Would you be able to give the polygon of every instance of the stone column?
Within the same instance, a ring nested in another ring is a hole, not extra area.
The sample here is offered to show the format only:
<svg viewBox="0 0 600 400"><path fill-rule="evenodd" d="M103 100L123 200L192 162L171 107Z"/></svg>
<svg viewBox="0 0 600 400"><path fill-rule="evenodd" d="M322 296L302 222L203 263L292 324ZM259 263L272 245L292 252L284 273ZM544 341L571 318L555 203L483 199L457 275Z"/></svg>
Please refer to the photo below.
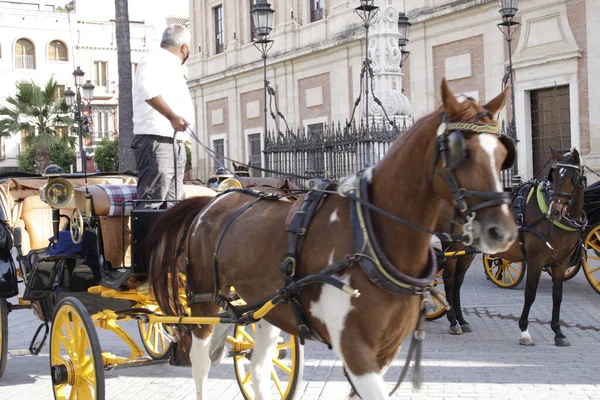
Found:
<svg viewBox="0 0 600 400"><path fill-rule="evenodd" d="M389 118L394 119L400 127L412 112L410 101L402 92L402 74L400 66L401 52L398 43L398 16L403 4L402 0L375 0L374 4L378 6L379 10L372 23L369 30L369 55L374 75L373 81L374 93L369 88L369 116L379 123L385 122L383 109L373 100L373 93L381 102Z"/></svg>

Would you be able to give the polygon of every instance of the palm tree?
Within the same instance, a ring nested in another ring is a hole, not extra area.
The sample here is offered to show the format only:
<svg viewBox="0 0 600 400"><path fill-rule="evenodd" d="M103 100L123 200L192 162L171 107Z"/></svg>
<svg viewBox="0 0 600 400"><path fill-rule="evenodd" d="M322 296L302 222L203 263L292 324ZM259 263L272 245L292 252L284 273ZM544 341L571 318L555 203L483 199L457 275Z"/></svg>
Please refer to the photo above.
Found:
<svg viewBox="0 0 600 400"><path fill-rule="evenodd" d="M51 163L50 156L50 150L57 141L67 141L73 149L76 143L76 138L61 131L60 127L72 127L73 119L68 116L69 110L64 99L56 100L57 86L56 82L52 76L43 89L33 82L19 82L16 86L17 90L15 96L9 96L5 100L8 105L0 107L0 136L7 136L18 133L22 134L21 140L24 147L32 146L36 147L36 169L40 174Z"/></svg>
<svg viewBox="0 0 600 400"><path fill-rule="evenodd" d="M130 42L130 35L128 9L128 0L115 0L116 41L117 45L119 90L119 129L118 127L120 149L119 153L120 165L120 170L135 170L136 166L130 146L133 139L133 116L132 93L132 78Z"/></svg>

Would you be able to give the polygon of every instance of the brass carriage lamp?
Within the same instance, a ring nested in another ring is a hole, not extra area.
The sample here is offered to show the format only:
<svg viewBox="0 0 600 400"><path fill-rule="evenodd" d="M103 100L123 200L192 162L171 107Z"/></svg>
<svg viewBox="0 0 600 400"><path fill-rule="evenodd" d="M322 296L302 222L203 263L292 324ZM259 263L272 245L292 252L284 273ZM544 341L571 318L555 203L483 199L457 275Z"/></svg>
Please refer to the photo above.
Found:
<svg viewBox="0 0 600 400"><path fill-rule="evenodd" d="M259 38L264 39L269 35L272 30L273 22L273 15L275 11L272 9L270 4L265 0L257 0L256 4L252 7L251 13L255 29L255 32Z"/></svg>
<svg viewBox="0 0 600 400"><path fill-rule="evenodd" d="M512 20L516 14L518 10L518 0L500 0L499 5L500 8L499 11L501 14L503 19L508 20Z"/></svg>
<svg viewBox="0 0 600 400"><path fill-rule="evenodd" d="M88 103L92 101L94 96L93 92L95 87L91 82L90 80L87 80L85 84L82 86L83 92L83 99Z"/></svg>
<svg viewBox="0 0 600 400"><path fill-rule="evenodd" d="M401 50L400 68L402 68L403 64L411 53L405 49L405 47L409 41L410 28L412 24L409 19L404 12L400 12L398 19L398 31L399 33L398 44Z"/></svg>

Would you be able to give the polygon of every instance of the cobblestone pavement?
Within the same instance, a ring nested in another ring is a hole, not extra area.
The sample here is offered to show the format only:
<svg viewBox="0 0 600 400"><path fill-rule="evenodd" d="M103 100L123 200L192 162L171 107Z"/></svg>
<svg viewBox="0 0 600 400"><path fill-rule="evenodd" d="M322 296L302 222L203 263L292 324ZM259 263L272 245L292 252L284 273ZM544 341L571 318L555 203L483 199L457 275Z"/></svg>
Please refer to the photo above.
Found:
<svg viewBox="0 0 600 400"><path fill-rule="evenodd" d="M413 391L410 381L404 383L395 397L418 399L492 399L600 399L600 295L594 292L582 273L566 283L561 316L565 326L563 331L572 344L567 348L555 348L549 322L551 315L551 279L544 272L531 314L530 332L536 343L536 347L523 347L518 344L519 330L516 321L521 311L525 281L515 290L500 289L485 279L480 256L468 272L463 290L463 306L474 331L460 336L449 336L446 318L428 323L423 359L424 384L420 391ZM7 370L0 380L0 399L19 400L52 399L47 345L37 357L22 350L27 348L31 337L39 322L30 311L15 311L9 315L9 354ZM160 364L106 372L106 399L194 399L194 388L190 369ZM343 375L340 361L324 346L311 342L305 349L304 381L299 389L300 399L345 399L350 389ZM242 399L235 380L232 359L228 358L212 369L209 378L210 399ZM406 343L385 378L391 389L400 372L408 347ZM126 349L123 343L109 333L100 332L100 341L106 350L117 353ZM134 333L138 328L129 324L126 328ZM135 332L132 336L138 340L140 336Z"/></svg>

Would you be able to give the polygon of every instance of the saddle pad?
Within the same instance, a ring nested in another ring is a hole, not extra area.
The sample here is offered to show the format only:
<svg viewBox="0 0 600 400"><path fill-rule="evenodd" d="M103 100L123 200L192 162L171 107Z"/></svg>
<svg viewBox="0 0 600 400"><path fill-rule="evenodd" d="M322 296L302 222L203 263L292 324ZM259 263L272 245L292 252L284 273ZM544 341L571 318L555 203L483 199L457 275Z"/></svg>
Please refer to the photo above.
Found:
<svg viewBox="0 0 600 400"><path fill-rule="evenodd" d="M127 215L130 215L133 205L132 201L137 200L137 185L133 184L121 184L117 185L103 184L98 184L97 186L102 188L108 196L110 203L109 213L108 216L120 216L123 212ZM123 208L123 203L127 201L128 202Z"/></svg>

